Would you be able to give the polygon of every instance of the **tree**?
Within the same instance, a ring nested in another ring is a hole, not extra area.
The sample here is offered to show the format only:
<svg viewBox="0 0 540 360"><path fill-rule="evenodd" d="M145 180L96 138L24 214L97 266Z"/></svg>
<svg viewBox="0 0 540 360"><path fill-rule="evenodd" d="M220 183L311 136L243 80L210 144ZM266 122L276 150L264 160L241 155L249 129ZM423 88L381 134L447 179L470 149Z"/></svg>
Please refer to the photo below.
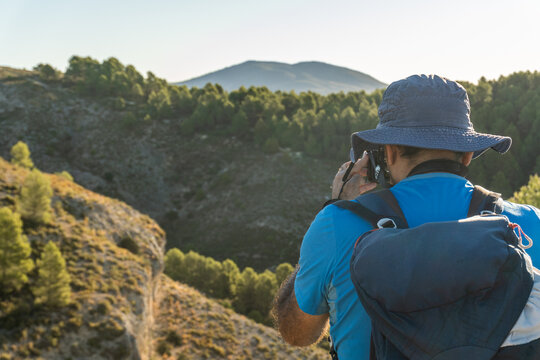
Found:
<svg viewBox="0 0 540 360"><path fill-rule="evenodd" d="M521 187L519 191L515 192L513 196L510 200L517 203L526 204L532 205L540 209L540 177L536 174L531 176L527 185Z"/></svg>
<svg viewBox="0 0 540 360"><path fill-rule="evenodd" d="M162 118L170 115L171 109L171 102L167 88L163 87L158 92L152 91L149 95L147 103L149 111L152 117L158 118Z"/></svg>
<svg viewBox="0 0 540 360"><path fill-rule="evenodd" d="M34 264L30 257L31 251L30 245L26 237L22 233L22 223L18 214L14 213L7 207L2 207L0 211L0 292L7 292L13 290L18 290L24 284L28 282L27 274L34 268Z"/></svg>
<svg viewBox="0 0 540 360"><path fill-rule="evenodd" d="M258 278L258 274L250 267L246 267L240 275L236 290L236 295L234 301L234 307L238 312L246 314L253 310L255 304L254 299L255 289L257 282Z"/></svg>
<svg viewBox="0 0 540 360"><path fill-rule="evenodd" d="M34 71L38 71L40 79L44 81L54 81L59 80L61 76L61 72L55 69L55 68L48 64L44 64L40 63L34 67Z"/></svg>
<svg viewBox="0 0 540 360"><path fill-rule="evenodd" d="M281 285L286 278L294 271L294 267L291 264L287 263L283 263L276 267L276 275L277 285Z"/></svg>
<svg viewBox="0 0 540 360"><path fill-rule="evenodd" d="M184 257L185 257L184 253L180 249L174 248L169 250L166 254L164 258L165 269L164 273L174 280L179 281L185 281Z"/></svg>
<svg viewBox="0 0 540 360"><path fill-rule="evenodd" d="M31 169L34 165L30 157L30 152L27 145L23 141L18 141L11 149L11 155L12 157L11 162L16 165L26 168Z"/></svg>
<svg viewBox="0 0 540 360"><path fill-rule="evenodd" d="M226 290L225 297L232 298L235 294L238 281L239 281L240 273L239 269L235 262L230 259L226 259L226 260L222 262L222 281L225 285Z"/></svg>
<svg viewBox="0 0 540 360"><path fill-rule="evenodd" d="M268 270L267 270L258 276L256 282L253 297L253 303L254 310L258 311L265 317L267 316L270 310L272 303L277 291L278 287L275 274Z"/></svg>
<svg viewBox="0 0 540 360"><path fill-rule="evenodd" d="M70 277L66 269L65 261L58 247L52 242L48 242L40 258L37 262L38 274L38 279L32 290L35 297L35 304L38 305L42 304L51 307L61 307L69 304L71 295L70 281Z"/></svg>
<svg viewBox="0 0 540 360"><path fill-rule="evenodd" d="M48 223L50 220L51 201L52 191L49 181L39 170L35 169L25 178L17 206L19 212L23 218L37 224L42 223Z"/></svg>
<svg viewBox="0 0 540 360"><path fill-rule="evenodd" d="M224 298L226 292L225 283L220 282L223 271L222 263L217 261L210 257L204 257L204 264L202 270L201 275L205 280L205 282L201 284L202 286L201 290L210 295L216 297L220 298Z"/></svg>
<svg viewBox="0 0 540 360"><path fill-rule="evenodd" d="M205 263L205 257L193 251L189 251L185 256L183 262L183 266L185 270L185 282L190 285L202 290L205 284L206 280L203 275Z"/></svg>

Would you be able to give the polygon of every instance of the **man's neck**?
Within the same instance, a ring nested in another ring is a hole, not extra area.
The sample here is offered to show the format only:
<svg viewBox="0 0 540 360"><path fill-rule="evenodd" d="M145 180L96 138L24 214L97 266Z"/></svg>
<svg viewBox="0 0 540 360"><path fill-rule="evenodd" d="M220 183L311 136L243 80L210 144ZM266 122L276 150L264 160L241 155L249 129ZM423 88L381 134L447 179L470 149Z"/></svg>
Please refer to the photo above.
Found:
<svg viewBox="0 0 540 360"><path fill-rule="evenodd" d="M468 169L465 165L455 160L445 159L433 159L421 163L417 165L411 170L407 176L408 177L421 174L437 172L443 172L455 174L464 177L467 175Z"/></svg>

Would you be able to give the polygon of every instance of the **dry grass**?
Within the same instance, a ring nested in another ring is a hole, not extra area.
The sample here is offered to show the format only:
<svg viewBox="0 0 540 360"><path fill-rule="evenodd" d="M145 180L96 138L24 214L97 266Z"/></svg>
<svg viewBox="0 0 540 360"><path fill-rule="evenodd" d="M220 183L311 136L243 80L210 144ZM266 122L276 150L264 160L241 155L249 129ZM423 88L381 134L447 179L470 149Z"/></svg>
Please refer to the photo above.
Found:
<svg viewBox="0 0 540 360"><path fill-rule="evenodd" d="M42 358L46 359L95 357L106 359L130 358L136 353L148 358L152 298L155 290L154 277L161 272L164 242L164 233L154 221L118 201L109 199L84 189L76 184L56 175L48 175L54 192L52 203L53 220L48 224L35 227L26 226L24 230L32 246L32 257L37 258L46 243L52 241L60 248L71 276L72 304L65 308L57 309L35 308L29 286L23 287L20 291L3 296L0 300L0 358ZM0 206L7 206L14 210L17 197L28 170L14 166L0 158ZM116 245L128 236L139 249L137 254ZM30 283L35 280L36 274L30 274Z"/></svg>
<svg viewBox="0 0 540 360"><path fill-rule="evenodd" d="M275 330L259 324L248 318L238 314L205 297L198 291L188 286L178 283L163 275L160 279L159 286L160 290L159 295L155 302L154 346L157 358L172 359L311 359L328 359L328 353L318 347L300 348L294 348L284 343Z"/></svg>

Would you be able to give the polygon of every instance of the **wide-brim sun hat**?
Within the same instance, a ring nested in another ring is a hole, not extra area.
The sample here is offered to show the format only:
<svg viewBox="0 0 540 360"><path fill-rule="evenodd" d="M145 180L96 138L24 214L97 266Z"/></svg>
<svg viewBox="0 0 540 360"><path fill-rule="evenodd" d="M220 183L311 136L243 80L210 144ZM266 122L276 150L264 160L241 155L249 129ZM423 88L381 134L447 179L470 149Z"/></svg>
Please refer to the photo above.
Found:
<svg viewBox="0 0 540 360"><path fill-rule="evenodd" d="M384 93L383 98L378 110L379 122L375 129L357 132L352 135L352 151L356 159L362 156L364 150L378 149L381 145L390 144L410 146L421 148L449 150L459 152L473 152L473 158L476 158L491 148L500 153L505 153L510 147L513 140L509 137L475 132L470 119L470 104L465 88L457 82L435 75L414 75L390 84Z"/></svg>

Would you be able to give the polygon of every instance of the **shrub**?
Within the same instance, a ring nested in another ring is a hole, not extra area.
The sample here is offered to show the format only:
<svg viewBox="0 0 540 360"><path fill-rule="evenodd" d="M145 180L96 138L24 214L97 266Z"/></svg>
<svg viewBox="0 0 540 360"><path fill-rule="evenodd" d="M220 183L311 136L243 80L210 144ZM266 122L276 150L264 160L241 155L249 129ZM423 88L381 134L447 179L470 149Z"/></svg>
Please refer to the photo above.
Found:
<svg viewBox="0 0 540 360"><path fill-rule="evenodd" d="M74 180L71 174L68 172L64 170L65 171L55 173L55 175L56 175L65 179L69 181L73 182Z"/></svg>
<svg viewBox="0 0 540 360"><path fill-rule="evenodd" d="M519 191L515 192L513 196L510 200L517 203L526 204L532 205L536 207L540 207L540 177L537 175L530 175L529 181L527 185L521 187Z"/></svg>
<svg viewBox="0 0 540 360"><path fill-rule="evenodd" d="M49 181L39 170L35 169L25 178L21 191L18 203L18 210L22 217L34 223L48 223L50 219L52 189Z"/></svg>
<svg viewBox="0 0 540 360"><path fill-rule="evenodd" d="M276 276L277 284L279 285L294 271L294 267L291 264L287 263L281 263L276 269Z"/></svg>
<svg viewBox="0 0 540 360"><path fill-rule="evenodd" d="M27 145L23 141L18 141L11 149L11 155L12 157L11 162L16 165L26 168L31 169L34 165L30 157L30 152Z"/></svg>
<svg viewBox="0 0 540 360"><path fill-rule="evenodd" d="M44 249L40 260L37 261L38 275L38 280L31 290L34 294L36 304L43 304L50 307L61 307L69 304L71 295L70 281L70 277L66 270L65 261L57 246L52 242L48 242Z"/></svg>
<svg viewBox="0 0 540 360"><path fill-rule="evenodd" d="M18 214L13 213L8 207L0 208L0 264L2 264L0 271L0 291L5 292L15 289L16 291L24 284L28 282L27 274L34 268L34 263L30 258L31 248L27 238L22 233L22 223Z"/></svg>
<svg viewBox="0 0 540 360"><path fill-rule="evenodd" d="M164 269L165 274L172 278L174 280L181 281L185 281L186 277L185 275L184 260L185 256L183 252L178 249L174 248L169 250L166 254L164 258L165 270Z"/></svg>
<svg viewBox="0 0 540 360"><path fill-rule="evenodd" d="M127 250L134 254L138 254L139 252L139 246L136 241L131 238L131 237L126 235L119 241L118 246Z"/></svg>

